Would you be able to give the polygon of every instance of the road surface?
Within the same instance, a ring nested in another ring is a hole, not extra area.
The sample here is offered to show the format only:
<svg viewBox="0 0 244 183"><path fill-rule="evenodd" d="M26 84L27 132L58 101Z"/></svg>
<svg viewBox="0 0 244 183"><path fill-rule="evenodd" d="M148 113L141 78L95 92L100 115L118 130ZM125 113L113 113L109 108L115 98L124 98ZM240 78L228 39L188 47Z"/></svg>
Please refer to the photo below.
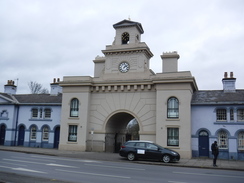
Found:
<svg viewBox="0 0 244 183"><path fill-rule="evenodd" d="M0 151L0 173L0 180L7 182L10 182L12 177L21 175L23 179L18 179L18 183L28 183L27 178L33 178L35 177L41 180L40 182L59 182L76 183L74 182L83 183L106 183L110 182L123 183L146 183L150 182L157 183L157 182L164 183L221 183L228 183L232 182L239 183L244 183L244 171L234 171L207 169L186 168L166 166L141 164L133 163L128 161L122 162L115 162L91 160L67 158L23 153ZM1 176L4 172L9 173L5 175L11 175L11 178L5 177Z"/></svg>

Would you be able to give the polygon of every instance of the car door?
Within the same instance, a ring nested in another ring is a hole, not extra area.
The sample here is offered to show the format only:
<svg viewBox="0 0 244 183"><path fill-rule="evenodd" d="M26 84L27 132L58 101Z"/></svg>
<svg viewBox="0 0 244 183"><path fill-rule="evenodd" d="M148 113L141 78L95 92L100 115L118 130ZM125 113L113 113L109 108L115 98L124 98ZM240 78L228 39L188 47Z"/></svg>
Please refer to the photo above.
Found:
<svg viewBox="0 0 244 183"><path fill-rule="evenodd" d="M146 143L144 142L137 142L135 145L135 149L137 158L141 158L145 159L146 157Z"/></svg>
<svg viewBox="0 0 244 183"><path fill-rule="evenodd" d="M152 143L146 143L146 158L149 159L157 159L157 160L161 159L162 154L161 151L160 151L158 146Z"/></svg>

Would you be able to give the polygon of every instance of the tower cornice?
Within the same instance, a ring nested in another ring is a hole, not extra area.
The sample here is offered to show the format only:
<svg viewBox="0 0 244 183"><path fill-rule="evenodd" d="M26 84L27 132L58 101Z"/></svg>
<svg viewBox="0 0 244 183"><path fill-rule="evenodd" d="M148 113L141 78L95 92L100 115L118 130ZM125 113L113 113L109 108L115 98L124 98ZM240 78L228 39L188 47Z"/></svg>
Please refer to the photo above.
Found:
<svg viewBox="0 0 244 183"><path fill-rule="evenodd" d="M146 47L142 48L144 47L139 47L141 48L124 48L116 49L102 50L102 51L105 56L110 55L128 54L139 53L143 53L149 58L153 57L153 53Z"/></svg>

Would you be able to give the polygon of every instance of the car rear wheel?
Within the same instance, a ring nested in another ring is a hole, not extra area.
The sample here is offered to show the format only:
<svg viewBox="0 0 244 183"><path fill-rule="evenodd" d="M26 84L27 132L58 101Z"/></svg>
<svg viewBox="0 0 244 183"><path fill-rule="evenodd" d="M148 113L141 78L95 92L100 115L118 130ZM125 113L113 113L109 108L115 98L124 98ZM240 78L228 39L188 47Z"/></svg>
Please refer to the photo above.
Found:
<svg viewBox="0 0 244 183"><path fill-rule="evenodd" d="M168 155L163 155L162 160L164 163L169 163L170 161L170 156Z"/></svg>
<svg viewBox="0 0 244 183"><path fill-rule="evenodd" d="M135 154L130 152L129 154L128 152L127 159L130 161L134 161L136 159Z"/></svg>

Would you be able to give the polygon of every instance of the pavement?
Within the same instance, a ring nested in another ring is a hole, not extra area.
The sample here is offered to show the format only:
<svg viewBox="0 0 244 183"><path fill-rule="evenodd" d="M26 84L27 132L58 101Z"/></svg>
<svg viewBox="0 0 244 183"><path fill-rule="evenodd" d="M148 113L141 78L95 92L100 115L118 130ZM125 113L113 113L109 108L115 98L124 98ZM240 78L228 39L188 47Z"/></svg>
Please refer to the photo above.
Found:
<svg viewBox="0 0 244 183"><path fill-rule="evenodd" d="M95 152L91 152L71 151L54 149L38 148L25 147L15 146L0 146L0 151L9 151L27 153L45 155L63 157L75 158L89 160L107 161L118 162L129 162L126 158L120 157L118 153ZM192 158L190 159L181 159L179 162L165 163L157 161L147 161L143 160L137 161L133 161L133 163L137 163L153 165L168 166L184 167L195 168L219 169L226 170L233 170L244 171L244 161L234 160L226 160L218 159L217 162L217 166L219 167L213 167L213 160L210 158Z"/></svg>

